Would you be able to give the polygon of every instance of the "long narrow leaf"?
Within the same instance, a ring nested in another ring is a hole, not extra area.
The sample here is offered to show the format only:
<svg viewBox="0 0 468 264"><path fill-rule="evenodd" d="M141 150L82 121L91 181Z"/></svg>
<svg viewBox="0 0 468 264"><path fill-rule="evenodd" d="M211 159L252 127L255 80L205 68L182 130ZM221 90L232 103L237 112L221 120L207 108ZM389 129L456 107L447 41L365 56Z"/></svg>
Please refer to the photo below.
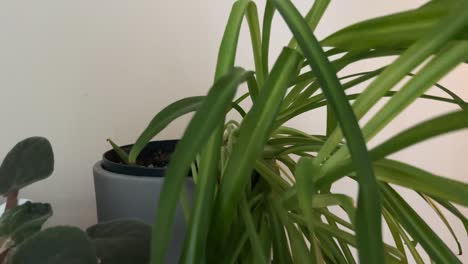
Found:
<svg viewBox="0 0 468 264"><path fill-rule="evenodd" d="M245 11L250 1L248 0L239 0L234 3L225 29L219 50L218 55L215 76L215 81L218 80L234 67L240 30ZM218 167L221 157L220 151L222 142L220 140L223 134L223 129L224 117L217 127L213 128L213 132L200 155L200 169L199 176L207 181L207 188L204 195L208 197L214 190L214 181L217 177L219 172ZM198 234L190 234L192 238L185 247L186 250L193 250L190 252L184 252L185 260L192 261L193 257L190 253L196 253L195 257L203 254L207 246L206 243L208 234L207 233L211 221L210 219L213 206L209 204L203 205L195 205L193 206L201 211L196 213L200 218L199 225L193 227L190 231L195 233L198 228L200 232ZM247 77L249 88L255 89L252 85L253 74L249 74ZM215 251L214 254L210 254L206 256L206 260L216 259L219 253ZM201 196L199 201L195 201L201 203L203 198ZM203 187L199 185L198 190ZM205 219L208 221L203 221Z"/></svg>
<svg viewBox="0 0 468 264"><path fill-rule="evenodd" d="M396 214L397 219L411 235L415 239L418 241L432 259L437 263L461 263L460 261L450 250L425 222L406 202L395 190L388 185L382 183L381 188L385 198L385 202L388 203L387 209L389 209Z"/></svg>
<svg viewBox="0 0 468 264"><path fill-rule="evenodd" d="M312 159L304 157L299 160L297 164L295 173L296 179L296 185L298 190L297 195L297 199L300 207L306 219L307 228L309 233L311 246L310 244L311 252L313 252L318 247L315 242L314 233L314 229L312 225L312 222L315 217L312 207L311 201L315 194L316 190L315 190L312 178L318 170L314 163ZM320 260L315 256L308 252L307 263L320 263Z"/></svg>
<svg viewBox="0 0 468 264"><path fill-rule="evenodd" d="M366 140L370 140L400 113L415 100L431 87L451 70L468 58L468 40L462 42L458 42L439 54L420 70L418 74L402 87L373 117L364 127L362 131ZM328 166L333 166L333 162L337 160L341 160L347 156L347 149L344 147L339 150L327 163Z"/></svg>
<svg viewBox="0 0 468 264"><path fill-rule="evenodd" d="M305 112L317 109L321 107L328 106L328 102L325 99L320 101L318 97L325 97L322 95L318 95L313 97L312 97L304 103L289 111L279 116L277 123L282 124ZM453 104L457 104L462 109L466 109L466 103L455 100L443 97L436 96L424 94L418 98L423 99L430 100L447 103ZM362 93L357 93L355 94L350 94L346 96L348 100L353 100L358 97ZM383 97L392 97L397 93L393 91L388 91Z"/></svg>
<svg viewBox="0 0 468 264"><path fill-rule="evenodd" d="M427 6L420 8L364 21L345 28L333 34L322 41L322 45L331 46L343 49L365 49L363 48L373 49L382 48L407 47L425 35L438 21L449 13L452 4L438 5L436 9L432 6Z"/></svg>
<svg viewBox="0 0 468 264"><path fill-rule="evenodd" d="M196 186L195 199L193 203L192 214L187 230L186 236L184 243L183 253L181 258L180 263L202 263L207 260L205 254L206 246L206 241L209 233L213 204L214 206L214 196L216 188L215 184L217 179L216 171L217 167L211 168L207 168L205 165L205 171L200 174ZM218 161L217 152L212 151L208 148L203 151L203 162L209 162ZM213 146L220 148L222 144L222 138L212 136L214 142L212 142ZM206 170L214 170L214 172L208 171Z"/></svg>
<svg viewBox="0 0 468 264"><path fill-rule="evenodd" d="M316 0L318 1L314 1L314 3L305 17L305 21L306 21L311 31L314 32L325 11L328 6L330 2L330 0ZM288 45L288 47L295 48L297 47L297 43L295 38L292 38Z"/></svg>
<svg viewBox="0 0 468 264"><path fill-rule="evenodd" d="M262 28L262 62L264 74L265 78L268 74L269 70L269 53L270 41L271 29L273 18L275 13L275 9L274 6L270 0L267 0L266 3L264 13Z"/></svg>
<svg viewBox="0 0 468 264"><path fill-rule="evenodd" d="M375 163L375 170L379 180L382 181L396 184L431 195L436 197L466 206L468 206L468 184L450 179L434 175L428 172L401 162L385 159L386 160L381 160Z"/></svg>
<svg viewBox="0 0 468 264"><path fill-rule="evenodd" d="M411 46L394 62L383 71L365 90L357 99L353 105L353 109L358 119L359 119L387 92L394 87L397 83L401 81L404 76L428 58L432 54L438 51L446 45L448 40L452 38L468 25L468 16L465 15L465 12L468 8L468 2L464 1L460 1L458 6L452 10L451 14L442 19L429 31L420 39ZM342 132L337 128L329 138L317 157L319 162L323 162L335 148L342 138Z"/></svg>
<svg viewBox="0 0 468 264"><path fill-rule="evenodd" d="M216 80L225 74L230 71L234 64L236 55L239 35L241 24L244 16L245 10L250 1L251 0L237 0L233 5L223 37L218 54L217 64L216 68L215 79Z"/></svg>
<svg viewBox="0 0 468 264"><path fill-rule="evenodd" d="M410 146L424 141L430 138L450 132L466 128L468 128L468 113L465 111L458 111L450 113L425 121L398 134L379 145L372 150L372 156L377 159L382 158Z"/></svg>
<svg viewBox="0 0 468 264"><path fill-rule="evenodd" d="M374 161L379 160L389 155L397 152L410 146L424 141L430 138L450 132L456 131L461 129L468 128L468 114L464 111L456 111L423 122L400 133L389 139L371 150L371 156ZM317 177L317 185L320 186L327 183L335 181L347 173L352 172L352 167L351 160L344 160L327 170Z"/></svg>
<svg viewBox="0 0 468 264"><path fill-rule="evenodd" d="M203 104L196 113L188 126L184 135L177 145L172 157L178 163L170 163L160 195L160 201L158 205L157 215L153 229L151 258L152 264L163 263L166 254L167 244L170 238L175 211L178 201L183 183L192 162L207 138L212 134L214 128L223 123L224 116L239 84L245 81L250 73L238 68L233 68L231 72L218 80L208 94Z"/></svg>
<svg viewBox="0 0 468 264"><path fill-rule="evenodd" d="M274 201L271 201L269 208L271 222L272 226L273 248L272 247L273 253L273 261L276 263L292 264L293 262L290 254L289 247L287 239L283 225L282 225L278 215L276 212L277 209L273 206Z"/></svg>
<svg viewBox="0 0 468 264"><path fill-rule="evenodd" d="M287 83L289 82L291 77L296 71L300 56L294 51L289 49L284 49L265 83L265 89L262 89L257 101L249 113L244 119L239 130L239 136L225 170L219 191L222 195L218 196L215 212L215 219L222 219L225 221L219 221L215 223L212 231L217 235L222 237L226 234L236 207L239 201L239 196L245 185L255 164L256 159L260 157L263 146L267 140L282 99L285 93Z"/></svg>
<svg viewBox="0 0 468 264"><path fill-rule="evenodd" d="M352 154L353 162L358 175L358 181L360 185L359 192L357 218L357 232L359 256L361 263L377 263L384 259L381 227L380 200L376 182L372 169L369 155L367 151L365 143L352 109L347 100L344 92L333 68L318 42L299 13L289 0L275 0L274 2L277 8L289 26L307 60L311 67L316 73L317 78L344 132L347 142Z"/></svg>
<svg viewBox="0 0 468 264"><path fill-rule="evenodd" d="M422 194L421 195L423 198L434 211L439 217L444 224L446 226L454 240L457 245L458 253L458 255L462 255L462 253L463 253L461 244L454 230L445 216L432 199L426 195Z"/></svg>
<svg viewBox="0 0 468 264"><path fill-rule="evenodd" d="M261 88L263 85L265 77L264 76L264 70L262 56L262 52L261 35L259 23L258 13L256 4L254 2L250 2L247 7L246 12L246 17L249 27L251 39L254 58L255 69L258 85Z"/></svg>
<svg viewBox="0 0 468 264"><path fill-rule="evenodd" d="M120 147L116 144L110 139L107 139L108 143L109 142L113 149L119 157L125 164L129 164L129 158L127 153Z"/></svg>
<svg viewBox="0 0 468 264"><path fill-rule="evenodd" d="M268 263L268 262L264 254L262 244L259 237L258 236L256 228L250 212L250 208L248 204L245 200L245 196L241 201L240 212L246 226L246 230L249 236L249 238L253 251L254 257L256 261L256 263L264 263L264 264Z"/></svg>
<svg viewBox="0 0 468 264"><path fill-rule="evenodd" d="M132 148L130 152L128 157L129 163L134 164L137 158L141 151L148 143L152 139L161 131L169 125L173 121L181 116L191 112L196 111L203 101L204 97L202 96L198 96L194 97L190 97L179 100L173 103L166 107L157 114L155 116L150 122L147 127L138 138Z"/></svg>
<svg viewBox="0 0 468 264"><path fill-rule="evenodd" d="M404 240L411 253L417 264L425 264L422 260L420 255L413 244L399 225L398 223L390 213L385 209L383 211L383 215L392 235L395 242L396 246L405 257L404 259L404 263L407 263L407 258L405 248L403 244L402 239Z"/></svg>

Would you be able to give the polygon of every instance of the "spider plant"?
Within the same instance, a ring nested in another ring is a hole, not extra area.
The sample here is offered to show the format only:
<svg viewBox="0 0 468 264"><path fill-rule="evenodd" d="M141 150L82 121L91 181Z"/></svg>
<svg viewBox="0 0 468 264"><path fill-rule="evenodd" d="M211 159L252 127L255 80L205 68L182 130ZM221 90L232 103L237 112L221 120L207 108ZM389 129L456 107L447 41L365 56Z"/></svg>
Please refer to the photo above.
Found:
<svg viewBox="0 0 468 264"><path fill-rule="evenodd" d="M467 104L458 96L437 82L468 58L468 0L431 1L419 8L364 21L342 29L319 41L313 33L326 10L330 0L315 0L304 17L289 0L268 0L261 21L255 2L250 0L238 0L233 5L221 43L213 86L206 96L185 98L170 105L155 116L129 153L128 160L134 162L142 148L168 124L179 116L196 111L176 149L168 169L153 230L152 263L163 263L175 210L180 197L185 175L191 168L196 184L196 196L188 217L188 231L180 263L292 263L407 263L412 259L423 264L424 252L434 263L461 263L457 256L394 187L399 186L415 191L432 207L452 231L440 207L457 217L467 229L468 221L455 205L468 206L468 185L389 158L389 155L435 136L466 128L468 124ZM413 102L419 99L427 101L435 100L457 105L461 109L414 125L370 150L366 144ZM320 135L313 135L285 126L286 121L325 106L327 131ZM269 68L269 45L273 16L282 16L294 37ZM255 68L251 72L235 66L235 59L240 29L244 18L249 26ZM363 59L393 56L393 61L372 71L342 75L342 70ZM346 177L358 183L358 199L331 190L332 185ZM361 127L358 122L372 107L386 96L390 99ZM449 96L441 97L425 94L432 86L442 90ZM393 241L384 242L382 235L383 224L391 231ZM240 113L240 120L225 120L231 110ZM248 89L240 98L233 98L244 82ZM362 92L353 94L348 91L359 85L366 86ZM347 215L342 217L332 206L339 206ZM251 100L252 107L241 107L243 100ZM395 91L396 85L402 82L403 86ZM453 236L462 251L456 236L452 230Z"/></svg>

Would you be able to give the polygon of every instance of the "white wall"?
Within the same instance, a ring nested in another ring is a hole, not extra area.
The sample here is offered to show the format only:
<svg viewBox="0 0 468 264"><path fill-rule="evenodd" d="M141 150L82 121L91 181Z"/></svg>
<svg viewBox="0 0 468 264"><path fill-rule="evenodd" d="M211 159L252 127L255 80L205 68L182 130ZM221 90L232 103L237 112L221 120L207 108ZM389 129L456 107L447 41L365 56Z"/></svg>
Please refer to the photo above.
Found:
<svg viewBox="0 0 468 264"><path fill-rule="evenodd" d="M94 193L91 168L108 146L104 140L109 136L121 144L131 143L153 115L168 103L185 96L204 94L211 84L218 46L232 1L207 0L203 1L176 1L142 0L138 1L102 0L61 1L57 0L29 1L0 1L0 122L2 126L0 158L18 141L32 135L47 136L52 142L56 156L56 171L50 179L27 188L21 195L39 201L50 201L56 212L50 224L72 224L84 227L95 222ZM435 139L398 154L397 158L456 179L467 181L465 157L468 144L466 131ZM423 1L410 1L334 0L318 30L318 35L322 37L343 26L362 19L417 6ZM381 140L415 122L436 115L453 108L437 103L423 104L417 103L396 120L377 141ZM442 82L468 99L468 93L462 85L468 81L467 66L459 69ZM276 55L291 36L278 16L272 36L272 55ZM290 122L300 128L318 132L323 131L323 116L313 114ZM238 54L238 64L252 69L248 34L244 29ZM430 210L412 195L414 203L420 205L422 215L428 216L438 232L454 248L447 231ZM160 138L179 138L189 118L185 118L177 122L161 134ZM452 217L448 217L456 222L456 233L464 235L463 227ZM311 1L295 1L304 11ZM338 184L338 190L348 191L347 184ZM462 240L462 244L468 244L466 236ZM369 67L360 63L359 69Z"/></svg>

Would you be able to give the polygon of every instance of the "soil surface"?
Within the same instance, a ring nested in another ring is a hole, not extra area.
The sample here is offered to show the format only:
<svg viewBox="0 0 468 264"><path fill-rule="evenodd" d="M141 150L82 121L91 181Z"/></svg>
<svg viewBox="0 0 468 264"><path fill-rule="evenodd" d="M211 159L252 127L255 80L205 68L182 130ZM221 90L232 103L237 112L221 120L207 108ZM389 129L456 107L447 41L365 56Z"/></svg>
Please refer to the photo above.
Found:
<svg viewBox="0 0 468 264"><path fill-rule="evenodd" d="M157 151L151 155L140 155L140 156L137 160L138 165L147 167L152 168L158 167L159 168L165 168L169 164L170 158L172 153L161 151L163 150L159 150Z"/></svg>

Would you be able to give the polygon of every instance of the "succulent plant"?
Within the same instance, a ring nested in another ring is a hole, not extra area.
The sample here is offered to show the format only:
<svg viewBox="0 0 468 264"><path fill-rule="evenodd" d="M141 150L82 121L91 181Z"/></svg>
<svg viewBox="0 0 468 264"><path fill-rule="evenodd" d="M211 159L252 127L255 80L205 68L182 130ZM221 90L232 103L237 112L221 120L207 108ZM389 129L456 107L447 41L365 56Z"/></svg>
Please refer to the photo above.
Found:
<svg viewBox="0 0 468 264"><path fill-rule="evenodd" d="M21 205L17 206L17 197L20 189L48 177L52 174L54 166L54 158L51 145L47 139L39 137L31 137L20 142L8 153L0 168L0 193L7 196L7 203L6 210L0 218L0 264L99 264L147 264L149 260L149 253L151 230L150 226L139 221L127 219L100 223L90 227L85 231L75 227L67 226L50 227L42 230L43 225L52 214L52 207L46 203L27 202Z"/></svg>

